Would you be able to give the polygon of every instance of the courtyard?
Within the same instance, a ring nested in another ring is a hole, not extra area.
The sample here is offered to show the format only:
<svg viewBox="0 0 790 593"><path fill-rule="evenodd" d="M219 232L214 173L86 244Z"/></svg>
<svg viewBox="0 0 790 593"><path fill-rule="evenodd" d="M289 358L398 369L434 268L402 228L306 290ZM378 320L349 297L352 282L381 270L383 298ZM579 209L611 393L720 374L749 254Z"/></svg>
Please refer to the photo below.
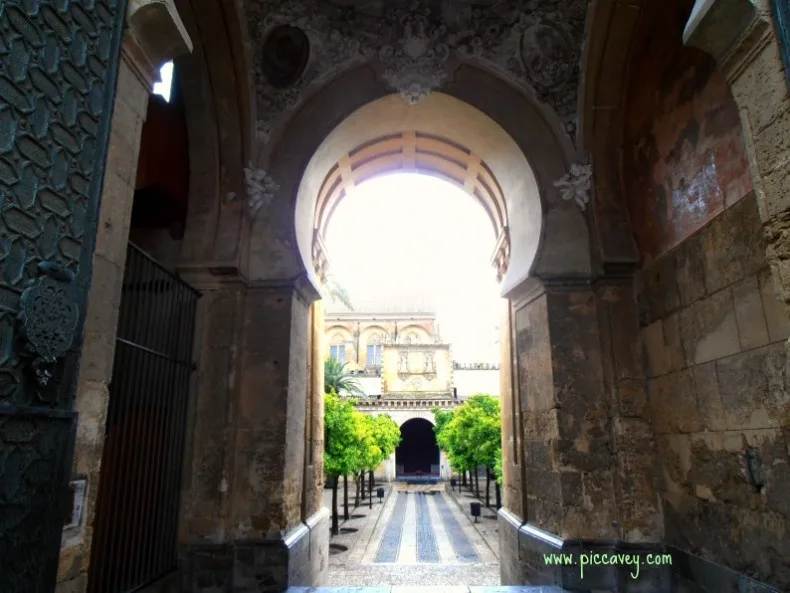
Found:
<svg viewBox="0 0 790 593"><path fill-rule="evenodd" d="M385 586L392 585L433 586L462 585L467 586L500 585L496 533L479 530L445 485L418 487L394 483L385 486L386 495L381 504L376 498L371 507L367 502L353 509L347 522L342 522L339 535L331 538L327 586ZM495 524L495 514L490 510L482 521ZM326 499L327 506L331 506L331 500Z"/></svg>

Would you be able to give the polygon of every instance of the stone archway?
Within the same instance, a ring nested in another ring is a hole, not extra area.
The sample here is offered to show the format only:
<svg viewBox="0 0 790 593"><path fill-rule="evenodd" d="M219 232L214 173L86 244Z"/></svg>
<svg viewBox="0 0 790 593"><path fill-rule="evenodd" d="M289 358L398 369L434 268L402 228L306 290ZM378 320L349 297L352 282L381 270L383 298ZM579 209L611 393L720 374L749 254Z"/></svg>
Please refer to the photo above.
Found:
<svg viewBox="0 0 790 593"><path fill-rule="evenodd" d="M413 418L400 425L402 440L395 453L396 461L396 473L398 478L406 478L419 475L434 475L438 477L440 473L440 452L433 429L434 425L428 420L421 418Z"/></svg>

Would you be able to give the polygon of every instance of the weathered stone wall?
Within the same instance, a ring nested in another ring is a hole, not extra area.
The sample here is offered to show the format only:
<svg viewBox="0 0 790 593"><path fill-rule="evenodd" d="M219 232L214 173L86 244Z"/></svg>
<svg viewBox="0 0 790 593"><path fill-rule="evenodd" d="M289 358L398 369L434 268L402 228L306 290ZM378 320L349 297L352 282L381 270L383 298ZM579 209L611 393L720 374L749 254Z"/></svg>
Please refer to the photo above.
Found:
<svg viewBox="0 0 790 593"><path fill-rule="evenodd" d="M597 305L595 294L582 288L546 288L542 294L515 306L515 322L519 394L524 426L523 458L526 494L526 519L530 524L563 537L616 537L618 512L614 496L614 457L612 453L608 402L604 387Z"/></svg>
<svg viewBox="0 0 790 593"><path fill-rule="evenodd" d="M636 238L643 260L652 260L676 245L752 189L737 107L724 77L717 69L715 59L699 50L683 46L681 42L683 30L694 0L683 0L669 8L658 2L646 2L634 43L636 48L630 63L631 78L627 91L623 144L624 188Z"/></svg>
<svg viewBox="0 0 790 593"><path fill-rule="evenodd" d="M790 406L784 342L790 334L787 317L776 297L766 255L766 247L752 180L748 147L752 139L742 131L742 117L728 81L712 56L680 43L693 2L687 0L671 10L656 2L645 3L631 61L623 144L623 185L644 267L636 286L648 389L647 407L659 455L665 542L770 583L786 586L790 583L789 542L790 510L784 497L790 477L787 435Z"/></svg>
<svg viewBox="0 0 790 593"><path fill-rule="evenodd" d="M765 245L754 196L750 194L645 270L639 291L648 380L649 407L661 462L666 536L667 542L777 585L790 585L790 509L786 492L790 479L787 430L790 423L790 378L784 344L790 334L790 324L776 295L765 257Z"/></svg>

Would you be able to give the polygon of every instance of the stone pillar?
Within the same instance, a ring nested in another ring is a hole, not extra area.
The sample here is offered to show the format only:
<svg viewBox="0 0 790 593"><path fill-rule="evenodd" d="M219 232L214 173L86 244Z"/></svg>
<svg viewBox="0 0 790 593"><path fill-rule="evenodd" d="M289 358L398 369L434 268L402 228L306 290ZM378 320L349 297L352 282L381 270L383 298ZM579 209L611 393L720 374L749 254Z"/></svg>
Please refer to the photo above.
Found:
<svg viewBox="0 0 790 593"><path fill-rule="evenodd" d="M639 377L638 362L630 352L639 333L634 305L619 301L623 295L607 286L595 287L581 280L542 282L531 278L510 294L513 316L515 388L523 438L518 454L522 456L524 483L523 518L508 509L500 513L502 584L556 584L575 590L631 590L637 583L624 578L626 566L588 566L582 579L578 566L559 568L545 564L543 553L620 552L645 554L657 551L658 545L647 543L659 536L658 500L651 484L653 458L648 447L644 456L628 447L642 447L649 434L646 422L627 409L620 410L617 397L637 399L640 387L644 401L644 385ZM650 573L644 569L638 583L640 587L660 586L667 572ZM624 477L633 471L633 482L624 485ZM614 327L609 325L614 317L618 320Z"/></svg>
<svg viewBox="0 0 790 593"><path fill-rule="evenodd" d="M91 285L89 291L80 369L75 404L79 417L71 481L84 485L85 502L80 520L65 529L62 542L57 591L66 593L86 590L95 506L99 482L105 423L109 398L109 386L112 376L115 342L142 128L146 117L149 97L162 64L192 49L191 43L170 0L157 0L152 10L150 1L132 0L127 11L128 28L124 37L110 132L110 138L99 215Z"/></svg>
<svg viewBox="0 0 790 593"><path fill-rule="evenodd" d="M320 461L309 468L309 452L306 447L308 393L315 389L315 377L307 372L316 344L309 345L314 311L309 302L316 297L300 279L246 286L241 299L219 294L209 300L218 308L209 314L207 328L213 326L224 335L219 347L228 351L224 356L211 355L218 366L211 376L203 379L205 408L198 403L195 426L194 474L190 493L188 545L184 555L184 587L192 592L223 590L238 592L280 591L291 585L321 585L328 562L328 512L314 500L303 506L306 482ZM203 348L215 343L214 330L209 330ZM232 338L231 326L239 333ZM232 309L235 319L227 318ZM320 414L312 423L321 422Z"/></svg>
<svg viewBox="0 0 790 593"><path fill-rule="evenodd" d="M609 409L611 444L615 462L614 473L615 500L617 515L614 526L618 540L631 543L660 542L663 536L663 524L659 496L654 483L658 472L655 440L650 421L640 333L638 306L634 298L633 276L626 275L619 278L604 277L595 283L595 289L601 337L604 383Z"/></svg>

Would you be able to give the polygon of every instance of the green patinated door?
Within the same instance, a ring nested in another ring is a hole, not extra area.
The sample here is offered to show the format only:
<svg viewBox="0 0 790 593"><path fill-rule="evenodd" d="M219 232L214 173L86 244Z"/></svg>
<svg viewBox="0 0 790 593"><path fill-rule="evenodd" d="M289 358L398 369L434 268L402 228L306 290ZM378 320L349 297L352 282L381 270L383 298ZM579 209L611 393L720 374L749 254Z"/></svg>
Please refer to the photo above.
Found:
<svg viewBox="0 0 790 593"><path fill-rule="evenodd" d="M126 0L0 0L0 591L7 593L48 593L54 589L77 418L73 406L87 294L119 60Z"/></svg>

